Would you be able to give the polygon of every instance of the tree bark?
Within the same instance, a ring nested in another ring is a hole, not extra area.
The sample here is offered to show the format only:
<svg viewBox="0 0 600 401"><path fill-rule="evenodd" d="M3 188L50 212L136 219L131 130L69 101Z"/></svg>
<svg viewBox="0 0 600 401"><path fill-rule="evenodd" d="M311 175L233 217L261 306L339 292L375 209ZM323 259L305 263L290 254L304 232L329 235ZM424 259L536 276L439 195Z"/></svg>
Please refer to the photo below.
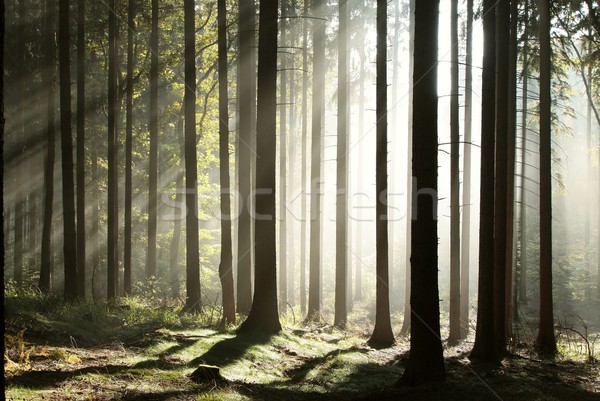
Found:
<svg viewBox="0 0 600 401"><path fill-rule="evenodd" d="M411 321L410 354L408 364L400 380L400 384L415 385L428 382L445 380L445 374L443 354L440 332L439 313L437 237L437 172L438 164L437 149L438 139L437 110L438 106L436 65L438 60L437 40L438 36L439 0L420 1L416 2L415 14L414 65L413 86L418 81L418 90L414 92L413 109L413 159L412 169L415 182L411 228L411 310L416 318ZM421 199L416 197L422 192Z"/></svg>
<svg viewBox="0 0 600 401"><path fill-rule="evenodd" d="M229 165L229 123L228 96L227 45L227 24L225 0L218 0L218 65L219 87L219 145L220 179L221 192L220 196L221 218L221 258L219 266L219 273L222 289L223 325L235 324L236 319L235 312L234 285L232 268L232 242L230 184Z"/></svg>
<svg viewBox="0 0 600 401"><path fill-rule="evenodd" d="M280 129L279 138L279 199L280 210L279 217L279 307L281 312L285 311L287 307L288 297L287 284L288 280L287 263L287 207L286 203L287 179L287 104L288 100L287 89L287 57L285 52L280 53L280 83L279 126ZM282 46L287 46L287 18L281 18L280 34ZM281 16L287 16L287 0L281 0Z"/></svg>
<svg viewBox="0 0 600 401"><path fill-rule="evenodd" d="M277 60L278 0L260 0L259 23L257 114L257 190L261 192L256 197L255 205L256 209L255 234L256 244L255 283L253 303L248 317L238 329L241 333L246 332L276 333L281 331L277 308L276 224L275 188L276 180L276 114L277 110L276 97Z"/></svg>
<svg viewBox="0 0 600 401"><path fill-rule="evenodd" d="M86 206L85 195L85 117L86 113L85 106L85 0L78 0L77 35L77 134L76 146L77 158L76 172L77 190L76 198L77 206L77 238L76 240L77 256L78 297L85 298L86 291L86 215L85 210Z"/></svg>
<svg viewBox="0 0 600 401"><path fill-rule="evenodd" d="M197 172L196 127L196 95L195 34L195 0L184 0L185 72L185 83L184 102L185 124L184 132L185 140L186 210L186 299L185 310L189 312L198 312L201 308L201 294L200 279L198 223L197 210Z"/></svg>
<svg viewBox="0 0 600 401"><path fill-rule="evenodd" d="M150 88L149 131L150 136L149 147L149 171L148 175L149 179L148 228L148 245L147 252L146 279L155 279L157 274L156 265L157 220L157 198L158 176L158 73L158 53L159 7L158 0L152 0L151 5L152 12L150 42L151 61L150 72Z"/></svg>
<svg viewBox="0 0 600 401"><path fill-rule="evenodd" d="M300 278L300 308L302 315L306 314L307 302L306 273L307 262L306 253L307 234L306 231L307 205L306 196L307 188L306 181L307 177L308 127L308 17L309 12L308 1L303 1L303 13L305 17L302 22L303 35L302 76L302 118L301 122L302 148L302 157L301 155L302 168L301 177L302 181L301 188L302 192L301 205L301 211L302 215L301 222L301 236L300 251L301 255Z"/></svg>

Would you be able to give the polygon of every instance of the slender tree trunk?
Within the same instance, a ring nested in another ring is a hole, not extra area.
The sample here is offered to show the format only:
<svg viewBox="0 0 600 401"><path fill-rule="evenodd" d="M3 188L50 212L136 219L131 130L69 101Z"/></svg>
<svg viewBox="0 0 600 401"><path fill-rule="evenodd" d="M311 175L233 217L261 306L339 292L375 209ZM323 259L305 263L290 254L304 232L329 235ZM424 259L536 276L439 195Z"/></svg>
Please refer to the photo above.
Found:
<svg viewBox="0 0 600 401"><path fill-rule="evenodd" d="M133 145L133 73L135 60L134 59L134 34L137 28L135 23L136 11L136 0L128 0L128 7L127 71L126 92L126 130L125 153L125 199L124 222L124 290L126 295L131 295L132 275L132 200L133 191L132 168L133 163L132 159Z"/></svg>
<svg viewBox="0 0 600 401"><path fill-rule="evenodd" d="M295 188L294 179L296 175L296 149L297 143L296 134L297 130L296 103L297 98L296 89L295 62L295 55L289 60L290 78L289 82L290 102L290 126L289 130L290 134L289 165L289 177L293 184L289 187ZM290 226L288 231L289 239L289 243L292 244L288 257L288 292L289 296L288 299L289 305L293 308L296 303L296 291L295 253L296 247L295 245L296 219L292 217L289 221ZM293 22L290 26L290 47L295 50L296 46L297 24ZM289 14L297 18L297 13L296 0L292 0Z"/></svg>
<svg viewBox="0 0 600 401"><path fill-rule="evenodd" d="M347 208L348 160L348 148L347 144L348 138L348 101L347 78L348 74L347 29L349 14L346 0L340 0L339 5L338 52L338 95L337 134L337 193L336 216L336 263L335 286L335 308L334 325L341 328L345 327L347 318L347 276L348 212Z"/></svg>
<svg viewBox="0 0 600 401"><path fill-rule="evenodd" d="M86 287L86 215L85 210L86 206L85 195L85 117L86 113L85 106L85 0L78 0L77 35L77 136L76 142L77 162L76 169L77 191L76 197L77 207L77 240L76 238L77 259L78 296L85 299Z"/></svg>
<svg viewBox="0 0 600 401"><path fill-rule="evenodd" d="M325 21L318 19L313 19L313 91L312 114L311 184L310 229L310 263L309 292L307 320L319 320L321 316L321 200L321 176L322 129L324 109L325 65ZM313 17L321 18L324 1L314 0L310 3Z"/></svg>
<svg viewBox="0 0 600 401"><path fill-rule="evenodd" d="M306 278L307 256L306 248L307 240L306 229L307 207L306 194L307 188L306 181L307 177L308 127L308 18L305 18L309 15L308 1L303 1L303 11L304 17L302 23L303 34L302 77L302 92L301 133L302 137L301 174L302 183L301 184L302 195L301 202L301 234L300 251L301 255L300 278L300 308L303 315L307 313L306 309L307 303Z"/></svg>
<svg viewBox="0 0 600 401"><path fill-rule="evenodd" d="M469 311L470 307L469 299L470 295L470 255L471 213L471 189L472 117L473 104L472 99L472 94L473 86L472 82L473 44L473 21L474 15L473 4L473 0L467 0L465 76L464 143L463 168L462 234L461 243L461 260L460 277L461 281L460 290L460 306L461 338L465 338L469 335L470 325Z"/></svg>
<svg viewBox="0 0 600 401"><path fill-rule="evenodd" d="M496 98L495 94L496 42L496 4L494 0L483 0L483 13L484 47L482 76L481 161L480 219L479 248L479 274L477 324L474 346L469 358L475 360L494 363L498 362L498 357L495 339L494 322L494 180L489 177L494 177L495 141L495 106Z"/></svg>
<svg viewBox="0 0 600 401"><path fill-rule="evenodd" d="M278 333L281 329L278 314L277 300L276 233L276 214L275 195L276 173L276 118L277 106L276 101L278 6L278 0L260 0L259 25L257 115L257 190L261 191L256 200L255 239L256 237L255 285L253 303L248 317L239 328L240 332Z"/></svg>
<svg viewBox="0 0 600 401"><path fill-rule="evenodd" d="M173 225L173 235L170 247L170 278L173 297L179 297L179 251L183 217L181 216L184 186L185 158L183 124L183 107L180 116L178 116L176 128L177 140L179 147L180 162L177 175L175 189L176 187L175 204L176 204Z"/></svg>
<svg viewBox="0 0 600 401"><path fill-rule="evenodd" d="M239 0L239 52L237 86L238 90L239 125L239 134L238 165L239 169L238 178L240 196L243 202L240 211L238 224L237 297L237 306L238 312L248 314L252 301L251 274L252 261L251 246L251 232L252 228L250 211L251 201L251 156L253 140L253 125L255 109L255 88L256 84L254 51L255 41L255 8L253 0Z"/></svg>
<svg viewBox="0 0 600 401"><path fill-rule="evenodd" d="M515 249L516 237L514 233L515 182L516 138L516 115L517 93L517 59L518 51L517 47L518 31L518 2L515 0L510 1L510 35L507 61L508 66L507 122L507 192L506 247L505 308L505 339L512 340L513 306L515 259Z"/></svg>
<svg viewBox="0 0 600 401"><path fill-rule="evenodd" d="M52 250L51 246L54 192L55 139L56 133L55 102L56 45L56 32L54 16L56 11L54 0L47 0L44 2L45 16L44 28L45 32L45 67L43 70L43 79L45 88L47 91L47 110L46 108L47 120L46 132L47 140L47 151L44 169L44 211L41 247L41 261L39 287L42 292L47 293L51 291L52 287L51 264Z"/></svg>
<svg viewBox="0 0 600 401"><path fill-rule="evenodd" d="M507 242L507 174L508 118L508 66L510 23L510 8L509 1L498 2L496 14L497 19L496 28L496 139L495 158L496 166L495 170L494 205L494 321L495 341L499 356L503 356L506 351L506 345L505 328L506 324L505 297L505 290L507 262L506 258Z"/></svg>
<svg viewBox="0 0 600 401"><path fill-rule="evenodd" d="M550 6L548 1L539 0L538 4L540 16L540 79L540 143L539 147L540 155L540 311L539 330L537 340L537 345L542 356L553 357L556 352L556 341L554 331L552 289L552 175L551 137L552 135L551 122L551 70L552 54L550 36Z"/></svg>
<svg viewBox="0 0 600 401"><path fill-rule="evenodd" d="M146 273L146 279L156 278L157 273L156 266L157 216L157 196L158 174L158 69L158 34L159 4L158 0L152 0L151 6L152 10L152 27L150 37L151 67L150 68L150 106L149 131L150 135L149 154L149 193L148 216L148 243Z"/></svg>
<svg viewBox="0 0 600 401"><path fill-rule="evenodd" d="M117 133L117 123L116 119L117 109L117 45L116 41L117 29L117 20L113 10L115 10L115 0L110 0L108 9L109 33L108 37L109 45L108 90L108 177L107 238L107 296L110 301L118 296L118 265L119 261L118 248L118 180L117 157L118 146Z"/></svg>
<svg viewBox="0 0 600 401"><path fill-rule="evenodd" d="M452 46L451 51L451 109L450 113L451 135L451 190L450 207L451 211L450 232L450 275L449 336L448 341L449 345L456 345L461 337L460 308L460 214L460 178L459 163L460 159L459 150L460 133L459 120L459 89L458 42L458 0L451 0L451 25L450 34Z"/></svg>
<svg viewBox="0 0 600 401"><path fill-rule="evenodd" d="M185 90L184 99L185 127L184 131L185 141L186 208L187 209L186 220L186 299L185 310L189 312L198 312L201 308L200 268L199 263L199 247L197 207L197 168L196 133L196 84L195 45L195 0L184 0L185 60Z"/></svg>
<svg viewBox="0 0 600 401"><path fill-rule="evenodd" d="M287 269L287 211L286 198L287 180L287 104L288 100L287 93L287 58L285 52L280 54L280 97L279 114L280 142L279 165L279 203L280 207L279 222L279 307L281 312L285 311L287 307L288 294L287 289L288 274ZM287 46L287 18L282 18L281 21L280 33L282 46ZM287 0L281 0L281 16L287 16Z"/></svg>
<svg viewBox="0 0 600 401"><path fill-rule="evenodd" d="M438 36L439 0L416 1L415 16L414 70L413 85L418 81L418 90L414 92L413 109L413 174L415 182L413 205L414 209L411 222L411 310L416 318L411 321L410 354L408 364L400 382L404 384L413 385L445 379L444 359L440 334L438 282L437 223L437 171L438 165L437 148L438 138L437 115L438 102L437 89L437 71L434 67L438 60L437 40ZM423 192L420 199L417 198L419 192Z"/></svg>
<svg viewBox="0 0 600 401"><path fill-rule="evenodd" d="M223 325L234 324L236 320L235 311L234 286L232 267L232 242L230 185L229 164L229 117L228 102L227 45L227 29L226 6L225 0L218 0L218 64L219 86L219 150L221 195L220 196L221 218L221 258L219 266L219 273L222 289Z"/></svg>
<svg viewBox="0 0 600 401"><path fill-rule="evenodd" d="M387 0L377 0L377 33L376 84L377 97L376 110L376 129L377 133L376 148L376 260L376 313L374 330L368 342L371 346L388 347L395 343L391 325L389 300L388 221L387 198L388 183L387 170L387 142L388 138L387 131Z"/></svg>
<svg viewBox="0 0 600 401"><path fill-rule="evenodd" d="M99 235L100 237L99 222L100 198L98 188L99 188L98 167L98 154L96 149L92 149L91 156L91 160L92 164L91 169L92 175L91 179L92 183L92 192L93 206L91 220L92 218L91 237L92 261L91 294L93 302L96 302L95 283L96 285L95 275L99 268L100 260Z"/></svg>
<svg viewBox="0 0 600 401"><path fill-rule="evenodd" d="M59 5L59 55L60 89L61 135L62 167L63 184L62 189L63 196L64 246L64 274L65 278L64 295L66 301L73 301L78 298L78 289L76 255L75 188L73 173L74 166L72 144L71 113L71 101L70 80L71 76L70 67L69 0L60 0Z"/></svg>
<svg viewBox="0 0 600 401"><path fill-rule="evenodd" d="M407 148L407 187L406 192L407 196L406 207L406 232L405 255L405 287L404 302L403 323L401 329L400 335L405 336L409 335L411 328L411 320L412 316L411 305L411 249L412 235L411 230L413 190L412 158L413 138L413 112L414 108L413 104L414 94L413 80L414 68L415 22L415 5L416 0L409 0L409 7L410 23L409 30L409 52L410 56L409 65L409 102Z"/></svg>

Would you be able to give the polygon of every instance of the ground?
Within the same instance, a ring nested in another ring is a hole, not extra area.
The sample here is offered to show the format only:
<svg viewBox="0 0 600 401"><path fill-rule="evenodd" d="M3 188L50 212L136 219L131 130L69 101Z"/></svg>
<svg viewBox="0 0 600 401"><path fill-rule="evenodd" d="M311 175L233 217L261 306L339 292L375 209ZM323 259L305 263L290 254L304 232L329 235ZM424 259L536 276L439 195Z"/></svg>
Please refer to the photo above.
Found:
<svg viewBox="0 0 600 401"><path fill-rule="evenodd" d="M49 310L39 304L15 305L9 299L6 306L5 393L7 400L247 400L387 400L600 400L600 366L564 350L555 361L541 361L523 352L513 354L504 360L501 366L484 366L471 363L467 357L472 344L468 340L456 347L445 349L447 382L412 388L394 386L408 360L408 340L399 336L395 347L379 350L368 347L365 327L344 333L326 325L305 326L285 321L283 333L269 337L237 336L233 328L223 329L215 325L214 316L207 322L207 314L198 318L156 314L148 316L134 304L83 306ZM202 364L218 366L224 380L194 380L189 376Z"/></svg>

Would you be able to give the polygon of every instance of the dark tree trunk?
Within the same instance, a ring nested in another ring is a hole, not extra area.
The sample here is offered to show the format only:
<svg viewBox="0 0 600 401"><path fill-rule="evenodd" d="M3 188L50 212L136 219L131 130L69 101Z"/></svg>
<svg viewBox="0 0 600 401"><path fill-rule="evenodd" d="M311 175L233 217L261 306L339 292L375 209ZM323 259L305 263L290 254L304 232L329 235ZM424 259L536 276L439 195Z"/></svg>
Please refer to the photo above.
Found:
<svg viewBox="0 0 600 401"><path fill-rule="evenodd" d="M319 320L321 316L321 200L321 175L322 129L324 109L325 65L325 34L326 23L321 19L313 19L313 91L312 114L311 162L310 217L310 252L309 292L307 320ZM312 17L321 17L324 1L314 0L310 2Z"/></svg>
<svg viewBox="0 0 600 401"><path fill-rule="evenodd" d="M347 256L348 234L347 224L348 214L347 205L348 149L347 145L348 139L348 92L347 88L348 64L348 54L347 50L348 34L347 27L349 18L347 0L340 0L339 5L338 52L338 95L337 134L337 193L336 216L336 265L335 288L335 308L334 325L341 328L345 327L347 316Z"/></svg>
<svg viewBox="0 0 600 401"><path fill-rule="evenodd" d="M460 303L461 338L465 338L469 335L470 325L469 311L470 307L469 299L470 297L470 262L471 206L471 188L472 118L473 103L472 100L472 91L473 87L472 83L473 41L473 21L474 15L473 4L473 0L467 0L466 40L465 70L464 137L463 174L462 230L461 247L461 267L460 276L461 280L460 291L461 296Z"/></svg>
<svg viewBox="0 0 600 401"><path fill-rule="evenodd" d="M189 312L198 312L201 308L201 293L200 280L198 223L197 210L197 168L196 133L196 89L195 40L195 0L184 0L185 72L185 89L184 102L185 124L184 134L185 140L186 212L186 301L185 310Z"/></svg>
<svg viewBox="0 0 600 401"><path fill-rule="evenodd" d="M85 209L86 207L85 196L85 116L86 112L85 107L85 0L78 0L77 35L77 137L76 145L77 159L76 171L77 189L76 201L77 203L77 241L76 245L77 261L78 296L85 299L86 287L86 217Z"/></svg>
<svg viewBox="0 0 600 401"><path fill-rule="evenodd" d="M539 330L536 342L541 355L545 357L553 357L556 352L556 341L554 333L553 314L552 283L552 173L551 137L552 135L551 122L551 69L552 55L550 35L550 3L545 0L539 0L538 5L540 16L539 36L540 40L540 143L539 147L540 157L540 305Z"/></svg>
<svg viewBox="0 0 600 401"><path fill-rule="evenodd" d="M146 273L146 279L156 278L157 273L156 268L157 214L157 195L158 173L158 68L158 31L159 7L158 0L152 0L152 26L150 38L151 65L150 70L150 105L149 132L150 136L149 153L149 193L148 216L148 243Z"/></svg>
<svg viewBox="0 0 600 401"><path fill-rule="evenodd" d="M388 188L387 175L387 41L387 0L377 0L377 45L376 68L376 89L377 93L376 112L376 130L377 134L376 143L376 274L376 313L374 330L368 342L371 346L384 347L389 347L395 342L391 326L389 301L388 226L387 193Z"/></svg>
<svg viewBox="0 0 600 401"><path fill-rule="evenodd" d="M257 122L257 170L256 187L261 193L256 195L256 206L255 237L256 241L255 268L255 283L253 303L248 317L239 328L239 332L251 332L274 333L281 331L277 303L276 228L275 186L276 182L276 114L277 110L276 97L277 58L278 0L260 0L258 63Z"/></svg>
<svg viewBox="0 0 600 401"><path fill-rule="evenodd" d="M47 106L46 110L47 118L46 134L47 138L47 151L44 169L44 211L41 247L41 261L39 287L42 292L47 293L51 291L52 287L51 264L52 250L51 246L54 193L55 138L56 134L55 101L56 46L55 22L54 18L56 10L54 0L47 0L44 2L45 16L44 28L45 32L45 67L43 70L43 79L45 88L47 92Z"/></svg>
<svg viewBox="0 0 600 401"><path fill-rule="evenodd" d="M475 343L469 359L495 363L499 361L494 336L494 192L494 174L495 142L495 97L496 39L496 13L494 0L483 0L483 13L484 47L482 76L481 161L480 220L479 257L479 275L477 321Z"/></svg>
<svg viewBox="0 0 600 401"><path fill-rule="evenodd" d="M285 52L280 53L280 91L279 120L280 132L279 136L280 142L279 165L279 203L280 207L279 222L279 307L282 312L286 311L288 299L287 283L288 279L287 264L287 209L286 200L287 182L286 178L287 170L287 104L288 100L287 93L287 57ZM281 18L280 34L282 46L287 46L287 18ZM287 0L281 0L281 16L287 16Z"/></svg>
<svg viewBox="0 0 600 401"><path fill-rule="evenodd" d="M458 0L451 0L451 25L450 34L452 46L451 51L451 108L450 113L451 135L451 178L450 182L451 189L450 208L451 212L450 223L450 294L449 317L449 332L448 345L457 345L461 335L460 310L460 225L460 175L459 166L460 156L459 100L458 29Z"/></svg>
<svg viewBox="0 0 600 401"><path fill-rule="evenodd" d="M25 218L24 214L25 210L25 192L22 188L15 174L14 182L15 194L14 219L15 223L14 234L14 279L18 287L22 286L23 282L23 260L25 235L24 230ZM26 50L25 35L25 0L20 0L18 6L18 24L17 33L19 37L15 57L24 65L26 65L25 50ZM25 160L25 137L26 133L25 110L26 102L25 95L21 94L17 99L17 116L19 136L19 151L23 160ZM17 77L23 74L18 73Z"/></svg>
<svg viewBox="0 0 600 401"><path fill-rule="evenodd" d="M494 202L494 330L494 337L498 353L501 358L506 351L505 324L506 315L505 306L505 290L507 261L506 257L507 245L507 168L508 124L508 64L510 25L510 9L509 0L498 3L496 10L496 123L495 173Z"/></svg>
<svg viewBox="0 0 600 401"><path fill-rule="evenodd" d="M78 290L76 248L75 193L75 186L73 174L74 169L71 121L71 95L70 84L71 74L70 67L69 0L60 0L59 5L59 55L60 89L61 140L63 185L62 186L63 199L64 243L64 275L65 279L64 294L65 300L72 301L78 298Z"/></svg>
<svg viewBox="0 0 600 401"><path fill-rule="evenodd" d="M251 162L253 127L254 123L256 75L255 70L255 6L253 0L239 0L239 44L238 75L237 79L239 116L238 181L240 195L242 202L238 223L237 280L237 306L238 312L248 314L252 301L251 274L252 261L251 248L251 228L250 203L252 176Z"/></svg>
<svg viewBox="0 0 600 401"><path fill-rule="evenodd" d="M134 33L136 33L135 15L136 15L136 0L128 0L128 7L127 71L126 92L126 129L125 152L125 199L124 222L124 290L126 295L131 295L132 275L132 217L133 185L132 173L133 131L133 84L134 58Z"/></svg>
<svg viewBox="0 0 600 401"><path fill-rule="evenodd" d="M412 315L411 308L411 265L410 261L411 253L411 225L413 189L412 161L413 131L413 108L414 90L413 86L414 62L415 28L415 4L416 0L410 0L409 3L409 52L410 56L409 65L409 80L408 103L409 110L408 117L407 154L407 186L406 221L405 260L405 287L404 300L403 323L401 329L400 335L405 336L409 335L411 328L411 319Z"/></svg>
<svg viewBox="0 0 600 401"><path fill-rule="evenodd" d="M181 217L184 186L185 156L183 126L183 108L181 114L177 119L176 132L179 149L180 162L177 175L175 186L176 193L175 200L176 207L174 212L173 235L170 246L170 278L173 297L179 297L179 252L182 224L182 215Z"/></svg>
<svg viewBox="0 0 600 401"><path fill-rule="evenodd" d="M107 296L110 301L118 296L118 275L119 271L118 238L119 233L118 228L118 179L117 156L118 149L117 130L117 109L118 105L117 98L117 45L116 41L117 31L117 19L115 13L111 10L115 9L115 0L110 0L108 13L109 29L108 41L109 45L108 90L108 196L107 218L108 220L107 239Z"/></svg>
<svg viewBox="0 0 600 401"><path fill-rule="evenodd" d="M445 380L445 372L442 345L440 335L438 286L437 227L437 173L438 163L437 150L438 138L437 115L438 102L437 91L437 72L435 66L438 59L437 41L438 35L439 1L435 0L426 1L422 0L416 2L415 15L415 29L413 86L418 80L418 90L414 91L413 110L413 165L412 169L415 182L411 228L411 310L416 318L411 320L410 353L408 364L400 382L409 385L416 385L426 382ZM421 191L421 197L417 198Z"/></svg>
<svg viewBox="0 0 600 401"><path fill-rule="evenodd" d="M229 156L229 132L228 87L227 54L227 31L226 4L225 0L218 0L218 65L219 87L219 150L221 195L220 196L221 220L221 258L219 266L219 273L222 289L223 319L224 325L234 324L236 320L235 311L234 286L232 267L232 239L230 193Z"/></svg>
<svg viewBox="0 0 600 401"><path fill-rule="evenodd" d="M303 31L302 80L302 118L301 122L302 148L301 163L302 161L301 172L301 190L303 195L301 199L301 230L300 251L301 255L300 278L300 308L302 315L306 314L307 301L306 280L307 254L306 250L307 240L306 229L307 207L306 194L307 188L306 181L307 177L308 127L308 19L303 17L302 26ZM304 0L303 11L304 17L309 15L308 1Z"/></svg>

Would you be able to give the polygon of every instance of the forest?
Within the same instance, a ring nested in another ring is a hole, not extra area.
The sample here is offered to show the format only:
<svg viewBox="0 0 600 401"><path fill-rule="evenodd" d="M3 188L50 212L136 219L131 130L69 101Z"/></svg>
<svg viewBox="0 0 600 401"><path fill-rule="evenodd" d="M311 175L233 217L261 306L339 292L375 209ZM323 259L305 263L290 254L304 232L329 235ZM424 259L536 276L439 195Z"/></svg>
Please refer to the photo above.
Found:
<svg viewBox="0 0 600 401"><path fill-rule="evenodd" d="M0 0L2 77L0 81L2 210L4 398L8 400L438 400L600 400L600 1L585 0Z"/></svg>

